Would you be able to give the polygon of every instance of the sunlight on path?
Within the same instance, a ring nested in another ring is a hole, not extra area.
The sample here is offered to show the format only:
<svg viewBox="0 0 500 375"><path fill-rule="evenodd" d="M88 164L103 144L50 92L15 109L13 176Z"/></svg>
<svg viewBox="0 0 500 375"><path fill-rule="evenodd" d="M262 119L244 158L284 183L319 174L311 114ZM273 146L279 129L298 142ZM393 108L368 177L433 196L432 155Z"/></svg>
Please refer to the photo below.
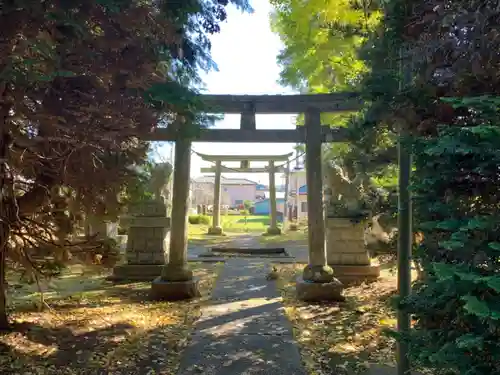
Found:
<svg viewBox="0 0 500 375"><path fill-rule="evenodd" d="M306 375L301 363L301 358L292 333L292 328L284 313L280 295L273 281L265 280L271 264L262 259L248 259L234 258L228 259L218 279L212 295L212 304L202 309L202 316L195 326L192 341L184 353L178 375L204 374L221 375L251 374L256 375Z"/></svg>

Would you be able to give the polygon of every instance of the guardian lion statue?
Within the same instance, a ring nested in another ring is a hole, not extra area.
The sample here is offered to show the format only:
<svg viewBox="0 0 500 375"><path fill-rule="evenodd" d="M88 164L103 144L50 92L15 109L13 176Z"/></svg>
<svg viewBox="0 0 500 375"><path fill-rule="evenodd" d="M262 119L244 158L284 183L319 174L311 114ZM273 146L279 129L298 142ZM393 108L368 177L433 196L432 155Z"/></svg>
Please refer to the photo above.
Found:
<svg viewBox="0 0 500 375"><path fill-rule="evenodd" d="M154 165L151 171L150 189L153 194L155 199L167 204L170 198L170 192L168 189L168 184L173 171L172 165L167 162L159 163Z"/></svg>

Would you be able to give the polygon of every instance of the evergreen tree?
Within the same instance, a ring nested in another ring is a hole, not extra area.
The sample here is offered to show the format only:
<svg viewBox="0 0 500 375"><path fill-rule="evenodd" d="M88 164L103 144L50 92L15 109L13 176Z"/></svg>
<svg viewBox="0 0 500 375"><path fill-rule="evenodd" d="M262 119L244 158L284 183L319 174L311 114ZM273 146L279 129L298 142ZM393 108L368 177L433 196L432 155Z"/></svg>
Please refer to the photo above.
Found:
<svg viewBox="0 0 500 375"><path fill-rule="evenodd" d="M62 232L62 216L57 221L53 212L68 216L64 206L73 201L73 209L105 214L132 175L127 166L144 163L148 145L139 139L160 124L175 117L183 117L188 125L181 136L188 136L207 120L195 98L199 69L212 67L208 35L219 30L219 23L225 20L227 0L152 1L134 0L46 0L3 0L0 9L0 329L8 327L4 281L7 257L33 268L32 256L45 246L56 244L55 237ZM245 10L250 10L246 0L233 0L234 4Z"/></svg>

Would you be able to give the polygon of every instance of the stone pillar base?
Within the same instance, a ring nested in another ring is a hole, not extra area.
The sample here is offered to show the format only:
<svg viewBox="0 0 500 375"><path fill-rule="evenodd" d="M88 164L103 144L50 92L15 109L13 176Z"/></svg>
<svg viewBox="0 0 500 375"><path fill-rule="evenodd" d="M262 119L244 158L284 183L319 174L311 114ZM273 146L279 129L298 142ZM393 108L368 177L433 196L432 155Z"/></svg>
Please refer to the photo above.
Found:
<svg viewBox="0 0 500 375"><path fill-rule="evenodd" d="M107 278L110 281L151 281L161 275L164 265L162 264L153 265L149 264L139 265L132 265L127 264L123 265L119 265L113 268L113 274Z"/></svg>
<svg viewBox="0 0 500 375"><path fill-rule="evenodd" d="M312 282L304 280L302 276L299 276L296 280L296 287L297 299L308 302L335 301L341 302L345 301L345 297L342 294L344 284L334 277L332 281L326 283Z"/></svg>
<svg viewBox="0 0 500 375"><path fill-rule="evenodd" d="M221 227L209 227L207 235L224 235L223 230Z"/></svg>
<svg viewBox="0 0 500 375"><path fill-rule="evenodd" d="M151 297L156 300L174 301L179 300L184 300L193 298L201 296L199 289L199 278L193 278L192 280L184 281L164 281L161 277L157 277L157 278L153 280L151 287Z"/></svg>
<svg viewBox="0 0 500 375"><path fill-rule="evenodd" d="M263 234L268 235L281 235L281 229L277 227L268 227L266 232Z"/></svg>
<svg viewBox="0 0 500 375"><path fill-rule="evenodd" d="M377 265L343 265L329 264L332 269L333 269L335 277L339 279L343 284L354 284L366 282L374 282L379 278L380 274L380 267Z"/></svg>

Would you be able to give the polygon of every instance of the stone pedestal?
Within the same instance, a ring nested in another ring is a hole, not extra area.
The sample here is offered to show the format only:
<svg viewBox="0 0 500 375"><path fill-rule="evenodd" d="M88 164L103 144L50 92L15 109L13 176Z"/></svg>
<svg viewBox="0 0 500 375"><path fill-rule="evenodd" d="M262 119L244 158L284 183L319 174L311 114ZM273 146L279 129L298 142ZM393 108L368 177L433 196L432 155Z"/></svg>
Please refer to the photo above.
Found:
<svg viewBox="0 0 500 375"><path fill-rule="evenodd" d="M322 283L304 280L302 276L299 276L296 281L296 288L297 298L303 301L310 302L335 301L343 302L346 298L342 295L343 285L338 279L333 278L331 281Z"/></svg>
<svg viewBox="0 0 500 375"><path fill-rule="evenodd" d="M162 280L162 277L158 277L151 283L151 297L156 300L167 300L171 301L182 300L198 297L200 296L199 285L199 279L194 277L190 280L173 282L174 281L166 281Z"/></svg>
<svg viewBox="0 0 500 375"><path fill-rule="evenodd" d="M327 218L326 229L327 261L334 271L335 276L345 284L350 283L373 281L379 277L380 273L379 267L371 264L368 250L364 243L364 223L353 223L349 218Z"/></svg>
<svg viewBox="0 0 500 375"><path fill-rule="evenodd" d="M123 264L113 267L113 274L109 278L110 281L151 281L158 277L161 273L164 265L145 265Z"/></svg>
<svg viewBox="0 0 500 375"><path fill-rule="evenodd" d="M89 215L86 222L86 236L94 236L99 239L115 238L118 234L117 223L114 223L97 216Z"/></svg>
<svg viewBox="0 0 500 375"><path fill-rule="evenodd" d="M207 235L223 235L223 229L219 226L215 226L217 227L210 227L209 226Z"/></svg>
<svg viewBox="0 0 500 375"><path fill-rule="evenodd" d="M115 267L113 274L112 279L117 280L148 281L153 280L161 274L162 267L168 260L168 250L170 222L170 218L166 217L167 209L166 205L160 201L152 201L150 202L145 202L132 206L130 209L129 227L126 251L126 264Z"/></svg>
<svg viewBox="0 0 500 375"><path fill-rule="evenodd" d="M267 235L281 235L281 229L277 227L268 227L266 232L264 233Z"/></svg>
<svg viewBox="0 0 500 375"><path fill-rule="evenodd" d="M131 221L132 217L128 212L127 214L121 215L119 219L119 223L120 227L126 231L128 234L130 219Z"/></svg>

